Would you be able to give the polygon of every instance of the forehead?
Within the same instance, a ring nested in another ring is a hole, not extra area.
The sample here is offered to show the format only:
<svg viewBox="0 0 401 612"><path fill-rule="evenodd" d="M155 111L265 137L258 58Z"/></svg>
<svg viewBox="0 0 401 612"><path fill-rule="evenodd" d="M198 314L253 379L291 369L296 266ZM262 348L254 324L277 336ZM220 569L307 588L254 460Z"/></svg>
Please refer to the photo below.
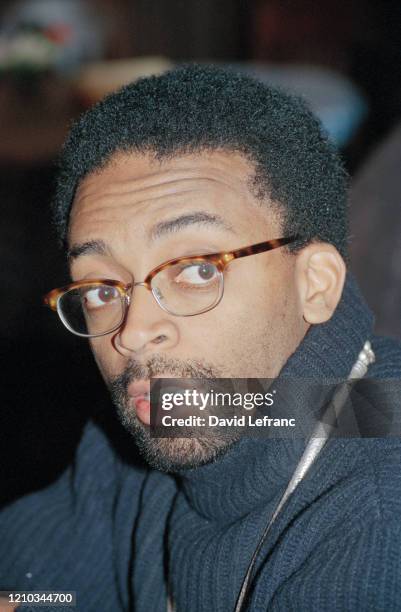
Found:
<svg viewBox="0 0 401 612"><path fill-rule="evenodd" d="M149 154L131 153L117 153L105 167L85 177L78 187L71 212L69 233L70 243L77 240L88 239L88 235L111 232L113 228L144 227L150 219L162 218L178 212L189 212L193 210L208 210L224 217L229 224L249 224L249 206L258 210L258 214L266 215L266 207L262 208L252 192L252 182L255 170L251 162L239 154L226 151L209 151L160 160Z"/></svg>
<svg viewBox="0 0 401 612"><path fill-rule="evenodd" d="M208 150L186 154L182 154L173 156L159 157L153 152L116 152L102 168L93 172L83 179L78 188L77 194L88 186L111 181L142 180L147 184L158 178L162 181L165 174L174 173L178 179L181 175L196 179L204 177L216 178L224 175L225 179L234 183L247 183L254 173L254 165L240 153L223 150Z"/></svg>

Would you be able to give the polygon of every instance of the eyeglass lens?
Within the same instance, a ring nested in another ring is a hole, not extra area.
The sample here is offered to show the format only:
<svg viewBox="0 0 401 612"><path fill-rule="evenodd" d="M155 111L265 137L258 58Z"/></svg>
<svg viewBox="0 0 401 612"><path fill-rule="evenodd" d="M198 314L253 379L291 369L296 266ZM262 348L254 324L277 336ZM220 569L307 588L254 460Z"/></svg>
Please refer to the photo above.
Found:
<svg viewBox="0 0 401 612"><path fill-rule="evenodd" d="M176 264L161 270L152 280L151 286L153 294L162 308L175 315L187 316L203 312L211 308L220 300L223 287L223 275L214 264L206 261L198 261L194 260Z"/></svg>
<svg viewBox="0 0 401 612"><path fill-rule="evenodd" d="M220 301L223 289L223 274L213 263L198 260L188 261L164 268L152 278L151 287L154 298L163 309L172 314L180 316L188 316L201 313L210 309ZM125 302L124 297L120 289L107 284L97 285L88 284L64 293L58 301L58 314L68 329L77 334L87 336L93 336L105 334L114 330L121 324L125 313Z"/></svg>
<svg viewBox="0 0 401 612"><path fill-rule="evenodd" d="M124 297L118 288L106 284L102 285L90 285L90 284L69 291L62 295L58 302L58 312L60 317L66 326L73 332L84 336L101 335L116 328L122 321L124 314Z"/></svg>

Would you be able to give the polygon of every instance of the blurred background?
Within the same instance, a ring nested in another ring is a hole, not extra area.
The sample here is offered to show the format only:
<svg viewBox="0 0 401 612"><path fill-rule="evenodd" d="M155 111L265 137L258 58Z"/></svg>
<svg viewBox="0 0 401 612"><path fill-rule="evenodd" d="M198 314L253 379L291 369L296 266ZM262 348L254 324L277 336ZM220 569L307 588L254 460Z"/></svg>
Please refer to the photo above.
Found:
<svg viewBox="0 0 401 612"><path fill-rule="evenodd" d="M377 331L401 339L401 8L398 0L112 0L2 0L0 7L0 259L3 277L0 286L0 340L2 387L5 391L0 414L1 504L53 480L71 458L88 414L108 408L106 393L85 342L75 338L60 325L56 316L41 305L41 295L69 279L52 227L49 210L57 156L71 121L108 92L142 75L160 72L180 62L205 60L234 66L305 97L340 151L352 178L350 202L351 226L351 265L377 318Z"/></svg>

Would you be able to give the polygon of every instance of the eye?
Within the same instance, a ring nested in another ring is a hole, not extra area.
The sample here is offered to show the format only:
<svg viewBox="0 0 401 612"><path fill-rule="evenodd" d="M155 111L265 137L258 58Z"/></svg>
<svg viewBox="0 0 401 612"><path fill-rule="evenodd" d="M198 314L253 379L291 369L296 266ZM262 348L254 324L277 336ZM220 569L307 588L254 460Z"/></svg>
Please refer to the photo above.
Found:
<svg viewBox="0 0 401 612"><path fill-rule="evenodd" d="M82 296L84 304L87 309L96 309L107 305L119 299L120 298L118 290L114 287L103 285L104 286L95 287L82 290Z"/></svg>
<svg viewBox="0 0 401 612"><path fill-rule="evenodd" d="M185 266L174 278L174 283L181 283L189 285L206 285L217 278L217 268L212 264L203 262L201 263L195 263Z"/></svg>

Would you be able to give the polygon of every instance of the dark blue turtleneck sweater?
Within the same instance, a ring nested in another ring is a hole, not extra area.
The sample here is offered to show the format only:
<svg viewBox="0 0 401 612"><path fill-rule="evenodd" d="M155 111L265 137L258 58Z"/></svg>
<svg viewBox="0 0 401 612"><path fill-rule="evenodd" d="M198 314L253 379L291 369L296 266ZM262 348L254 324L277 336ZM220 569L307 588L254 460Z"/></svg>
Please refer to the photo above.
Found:
<svg viewBox="0 0 401 612"><path fill-rule="evenodd" d="M264 527L285 488L306 443L300 439L242 439L222 459L174 478L155 472L146 472L119 455L101 428L89 422L83 437L74 463L53 486L13 503L0 514L0 589L71 589L77 591L78 610L83 612L131 610L165 612L167 587L178 612L232 611L247 566ZM273 525L258 559L248 603L248 610L297 612L401 610L401 443L399 438L330 440ZM366 339L371 339L377 362L369 369L369 377L380 379L401 379L401 347L392 341L372 337L371 316L352 281L348 280L339 306L330 322L312 328L279 375L323 381L347 377Z"/></svg>

